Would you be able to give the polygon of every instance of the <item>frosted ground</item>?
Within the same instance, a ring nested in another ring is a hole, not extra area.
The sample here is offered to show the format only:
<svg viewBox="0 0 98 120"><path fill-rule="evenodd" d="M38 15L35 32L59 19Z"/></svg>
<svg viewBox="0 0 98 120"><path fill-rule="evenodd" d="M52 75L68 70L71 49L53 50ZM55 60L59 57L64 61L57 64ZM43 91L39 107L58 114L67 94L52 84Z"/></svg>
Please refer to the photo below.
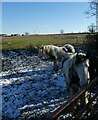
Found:
<svg viewBox="0 0 98 120"><path fill-rule="evenodd" d="M0 86L2 86L2 114L3 120L13 120L17 119L29 120L30 118L34 118L34 120L42 120L46 117L50 115L51 113L52 112L65 102L68 96L66 90L66 85L61 70L57 71L59 72L54 72L53 69L53 64L51 61L47 61L39 59L37 55L32 54L27 51L13 52L11 51L3 55L0 55L3 62L2 63L2 71L0 77Z"/></svg>

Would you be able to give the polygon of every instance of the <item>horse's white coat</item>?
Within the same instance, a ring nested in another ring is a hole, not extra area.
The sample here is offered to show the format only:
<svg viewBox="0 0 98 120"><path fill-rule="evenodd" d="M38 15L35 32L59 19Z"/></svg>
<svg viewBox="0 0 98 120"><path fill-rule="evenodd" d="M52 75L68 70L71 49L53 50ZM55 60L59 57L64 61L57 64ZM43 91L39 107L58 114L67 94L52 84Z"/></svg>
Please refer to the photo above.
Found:
<svg viewBox="0 0 98 120"><path fill-rule="evenodd" d="M74 47L72 45L68 44L67 44L62 47L60 47L52 45L48 45L42 46L39 50L38 56L40 57L49 58L54 62L54 69L57 70L58 70L58 62L62 60L62 57L67 53L69 52L72 53L70 52L74 53L75 51Z"/></svg>
<svg viewBox="0 0 98 120"><path fill-rule="evenodd" d="M81 58L78 60L81 60L80 63L77 63L78 59L77 61L78 57L77 59L77 53L73 54L68 55L71 56L66 60L65 60L63 64L62 71L64 75L68 90L69 89L71 89L72 85L75 84L76 84L79 88L78 83L74 83L74 80L73 83L72 84L72 80L71 75L73 78L73 74L75 77L77 73L78 79L79 77L79 83L81 87L85 86L88 82L89 76L90 78L88 69L89 65L89 61L90 60L86 59L85 58L86 55L82 53L79 53L78 56L79 57ZM73 79L76 80L77 78L77 77L75 78ZM66 59L66 54L65 57Z"/></svg>

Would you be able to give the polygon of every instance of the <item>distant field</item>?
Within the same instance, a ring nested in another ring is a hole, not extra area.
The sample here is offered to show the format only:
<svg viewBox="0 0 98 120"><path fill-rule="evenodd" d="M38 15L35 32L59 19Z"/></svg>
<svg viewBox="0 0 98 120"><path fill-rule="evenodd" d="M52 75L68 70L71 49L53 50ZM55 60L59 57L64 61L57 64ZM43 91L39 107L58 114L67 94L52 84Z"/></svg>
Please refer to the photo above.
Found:
<svg viewBox="0 0 98 120"><path fill-rule="evenodd" d="M2 50L6 50L17 49L22 49L36 46L38 47L42 45L51 44L57 45L59 46L63 45L67 43L75 45L82 43L83 43L83 42L85 38L85 34L75 34L67 35L69 34L65 35L67 34L63 35L34 35L24 36L20 36L4 37L2 39Z"/></svg>

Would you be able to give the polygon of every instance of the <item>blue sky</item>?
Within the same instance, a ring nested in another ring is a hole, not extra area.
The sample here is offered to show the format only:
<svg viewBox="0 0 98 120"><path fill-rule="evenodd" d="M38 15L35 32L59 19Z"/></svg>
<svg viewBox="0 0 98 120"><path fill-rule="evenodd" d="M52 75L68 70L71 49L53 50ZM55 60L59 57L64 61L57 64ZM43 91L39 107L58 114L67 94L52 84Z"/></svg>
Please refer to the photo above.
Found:
<svg viewBox="0 0 98 120"><path fill-rule="evenodd" d="M16 33L22 34L23 33L28 32L32 34L36 33L40 34L59 33L60 33L60 30L63 29L65 33L70 32L80 32L87 31L87 27L92 23L95 23L96 21L95 17L93 17L87 18L87 15L83 13L88 9L89 5L87 2L3 2L2 5L2 28L3 28L2 32L7 34Z"/></svg>

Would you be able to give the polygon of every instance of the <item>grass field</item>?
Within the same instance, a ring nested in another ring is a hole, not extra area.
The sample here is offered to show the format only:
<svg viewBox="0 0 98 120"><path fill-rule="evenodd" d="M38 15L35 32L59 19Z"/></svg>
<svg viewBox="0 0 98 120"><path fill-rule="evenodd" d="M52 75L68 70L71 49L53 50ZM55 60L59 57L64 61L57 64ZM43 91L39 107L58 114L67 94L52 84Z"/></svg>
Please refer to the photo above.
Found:
<svg viewBox="0 0 98 120"><path fill-rule="evenodd" d="M36 35L22 36L18 36L6 37L2 37L2 50L7 50L18 49L22 49L36 46L37 47L42 46L40 45L52 44L56 45L61 46L67 43L75 45L82 43L83 43L83 42L85 38L85 34L66 34L62 35L56 34L58 35Z"/></svg>

